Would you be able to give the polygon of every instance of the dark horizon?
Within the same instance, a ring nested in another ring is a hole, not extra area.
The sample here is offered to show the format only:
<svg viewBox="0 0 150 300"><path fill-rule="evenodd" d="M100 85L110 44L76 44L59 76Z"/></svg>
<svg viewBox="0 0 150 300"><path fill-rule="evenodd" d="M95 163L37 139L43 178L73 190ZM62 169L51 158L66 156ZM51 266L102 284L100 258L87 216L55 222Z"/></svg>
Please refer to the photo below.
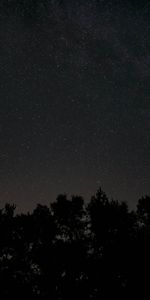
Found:
<svg viewBox="0 0 150 300"><path fill-rule="evenodd" d="M68 200L69 198L69 202L73 197L77 198L76 197L82 198L85 204L87 207L93 198L94 197L96 197L97 191L103 187L98 185L97 190L90 195L88 193L86 198L83 194L76 193L72 193L62 192L58 193L55 197L51 198L46 198L48 199L43 198L39 199L32 198L31 205L28 205L28 203L24 202L24 206L22 207L20 206L18 201L14 199L10 201L9 200L5 202L0 201L0 210L4 210L7 205L15 208L15 214L19 215L22 214L32 214L38 205L43 206L47 206L49 209L53 203L56 202L59 197L67 197ZM125 203L127 205L130 212L135 211L136 211L139 200L147 197L148 198L149 198L149 194L144 193L138 197L134 203L131 203L127 200L122 200L117 197L114 198L105 191L109 201L115 201L119 203L120 205L123 203ZM25 199L29 201L31 199Z"/></svg>

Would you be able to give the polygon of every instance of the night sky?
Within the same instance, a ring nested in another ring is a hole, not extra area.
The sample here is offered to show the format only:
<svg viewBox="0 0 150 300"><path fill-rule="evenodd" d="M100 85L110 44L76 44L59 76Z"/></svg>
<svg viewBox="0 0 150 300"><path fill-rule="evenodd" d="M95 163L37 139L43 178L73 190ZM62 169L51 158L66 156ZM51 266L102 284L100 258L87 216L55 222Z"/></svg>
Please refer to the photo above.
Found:
<svg viewBox="0 0 150 300"><path fill-rule="evenodd" d="M58 193L81 194L88 200L100 185L109 196L122 201L127 201L132 208L140 196L150 193L150 1L126 1L66 0L44 1L2 0L0 4L0 206L7 202L16 203L19 210L25 211L33 209L37 203L48 204L56 199Z"/></svg>

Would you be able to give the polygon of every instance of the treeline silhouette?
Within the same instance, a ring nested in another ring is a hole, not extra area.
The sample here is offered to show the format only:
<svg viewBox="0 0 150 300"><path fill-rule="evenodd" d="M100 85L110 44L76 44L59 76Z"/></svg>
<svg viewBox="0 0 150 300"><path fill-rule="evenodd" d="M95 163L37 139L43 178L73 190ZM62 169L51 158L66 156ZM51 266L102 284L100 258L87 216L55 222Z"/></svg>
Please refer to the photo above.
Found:
<svg viewBox="0 0 150 300"><path fill-rule="evenodd" d="M50 205L50 207L40 204L30 213L15 214L15 205L6 204L4 208L0 210L0 299L15 298L48 299L66 300L71 299L75 300L80 299L109 299L113 297L116 299L134 299L138 297L145 299L150 293L149 289L150 281L150 196L145 196L139 200L135 211L130 211L127 204L108 199L107 195L99 188L88 204L85 204L84 199L79 196L72 196L70 200L66 195L59 195L56 201Z"/></svg>

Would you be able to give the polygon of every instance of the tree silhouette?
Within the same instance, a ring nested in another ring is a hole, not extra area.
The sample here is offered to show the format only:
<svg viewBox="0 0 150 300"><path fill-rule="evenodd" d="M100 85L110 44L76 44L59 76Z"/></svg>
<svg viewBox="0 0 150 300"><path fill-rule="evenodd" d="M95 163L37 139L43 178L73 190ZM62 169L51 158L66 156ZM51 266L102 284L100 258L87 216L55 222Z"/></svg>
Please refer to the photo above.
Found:
<svg viewBox="0 0 150 300"><path fill-rule="evenodd" d="M108 198L106 194L99 188L95 195L91 197L90 203L85 204L84 199L79 196L71 196L70 200L66 195L59 195L56 200L49 206L38 204L32 213L15 215L15 206L7 204L0 211L0 295L2 299L16 297L39 299L60 299L64 300L71 299L107 299L111 297L118 299L126 299L129 297L135 298L139 296L146 298L146 293L149 293L149 276L147 275L150 267L150 200L149 196L142 197L138 202L136 211L129 211L127 204Z"/></svg>

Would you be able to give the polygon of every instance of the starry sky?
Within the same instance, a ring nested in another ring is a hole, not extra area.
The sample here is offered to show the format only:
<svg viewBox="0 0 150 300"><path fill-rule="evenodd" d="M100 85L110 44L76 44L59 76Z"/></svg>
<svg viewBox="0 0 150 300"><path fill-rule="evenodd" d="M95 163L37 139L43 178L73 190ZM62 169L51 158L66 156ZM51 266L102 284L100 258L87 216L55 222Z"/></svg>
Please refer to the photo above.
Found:
<svg viewBox="0 0 150 300"><path fill-rule="evenodd" d="M66 0L28 0L13 0L9 1L3 0L0 4L0 206L7 202L15 203L21 211L32 210L37 203L47 204L54 201L59 193L80 194L88 200L100 185L110 197L128 202L130 207L134 207L140 195L150 194L150 44L150 1L132 1L80 0L76 1Z"/></svg>

